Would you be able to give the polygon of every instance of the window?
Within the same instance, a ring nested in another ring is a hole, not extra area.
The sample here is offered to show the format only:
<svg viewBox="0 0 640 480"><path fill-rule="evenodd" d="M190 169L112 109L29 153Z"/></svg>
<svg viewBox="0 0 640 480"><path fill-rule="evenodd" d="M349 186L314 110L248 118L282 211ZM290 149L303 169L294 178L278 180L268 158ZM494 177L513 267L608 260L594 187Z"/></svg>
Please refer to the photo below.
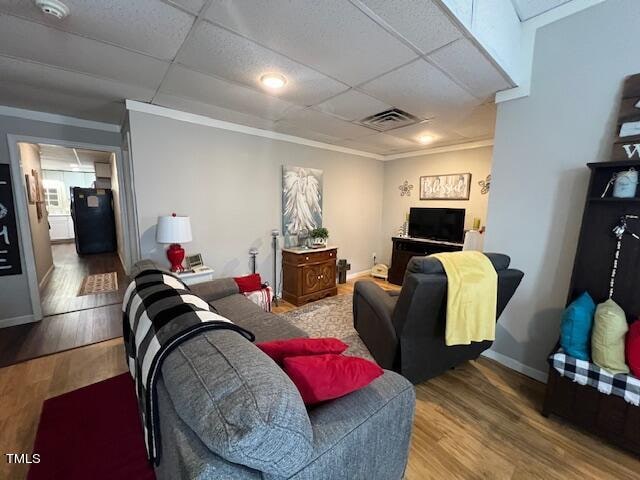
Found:
<svg viewBox="0 0 640 480"><path fill-rule="evenodd" d="M45 199L45 203L47 207L56 207L60 206L60 201L58 189L49 187L50 188L44 188Z"/></svg>

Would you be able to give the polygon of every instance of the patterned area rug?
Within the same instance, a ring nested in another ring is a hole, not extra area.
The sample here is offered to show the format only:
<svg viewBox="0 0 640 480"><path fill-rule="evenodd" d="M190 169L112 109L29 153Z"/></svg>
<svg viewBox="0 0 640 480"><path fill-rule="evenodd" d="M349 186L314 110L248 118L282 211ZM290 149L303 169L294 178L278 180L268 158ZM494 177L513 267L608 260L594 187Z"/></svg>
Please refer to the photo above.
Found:
<svg viewBox="0 0 640 480"><path fill-rule="evenodd" d="M307 333L311 337L333 337L338 338L350 346L344 354L365 358L374 361L374 360L353 326L352 295L340 295L318 301L281 315L291 323Z"/></svg>
<svg viewBox="0 0 640 480"><path fill-rule="evenodd" d="M117 273L115 272L107 272L109 273L94 274L86 276L82 283L78 296L107 293L118 290Z"/></svg>

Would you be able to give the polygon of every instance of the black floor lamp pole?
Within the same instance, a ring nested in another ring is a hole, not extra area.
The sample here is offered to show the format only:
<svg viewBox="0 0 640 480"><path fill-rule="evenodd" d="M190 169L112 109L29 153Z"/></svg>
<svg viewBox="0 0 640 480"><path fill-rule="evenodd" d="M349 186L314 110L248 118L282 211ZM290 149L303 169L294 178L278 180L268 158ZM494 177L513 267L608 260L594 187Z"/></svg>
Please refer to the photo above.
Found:
<svg viewBox="0 0 640 480"><path fill-rule="evenodd" d="M273 252L273 300L276 306L278 306L278 295L277 272L277 252L278 242L277 238L279 235L279 230L275 229L270 233L272 234Z"/></svg>

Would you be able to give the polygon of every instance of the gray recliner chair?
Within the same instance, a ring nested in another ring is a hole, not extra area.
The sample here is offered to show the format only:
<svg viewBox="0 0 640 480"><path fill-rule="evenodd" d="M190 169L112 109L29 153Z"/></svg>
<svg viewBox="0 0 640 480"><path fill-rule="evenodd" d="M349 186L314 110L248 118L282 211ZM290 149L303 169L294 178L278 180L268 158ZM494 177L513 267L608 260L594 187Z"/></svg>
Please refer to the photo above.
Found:
<svg viewBox="0 0 640 480"><path fill-rule="evenodd" d="M447 278L441 263L433 257L413 257L409 263L400 292L387 292L372 281L359 281L355 283L353 303L354 326L375 359L382 368L396 371L415 384L434 377L465 361L477 358L481 353L492 345L491 341L474 342L470 345L446 346L445 341L447 291ZM486 253L498 274L497 320L515 292L523 277L523 272L509 268L510 259L507 255Z"/></svg>

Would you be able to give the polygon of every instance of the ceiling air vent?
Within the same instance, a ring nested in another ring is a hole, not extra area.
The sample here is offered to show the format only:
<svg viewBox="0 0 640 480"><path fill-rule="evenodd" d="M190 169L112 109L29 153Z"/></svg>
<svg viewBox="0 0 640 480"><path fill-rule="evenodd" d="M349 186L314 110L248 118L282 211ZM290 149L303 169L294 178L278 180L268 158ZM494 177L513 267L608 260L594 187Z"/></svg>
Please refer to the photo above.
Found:
<svg viewBox="0 0 640 480"><path fill-rule="evenodd" d="M394 108L370 116L363 119L358 122L359 124L377 131L382 132L391 130L402 127L408 126L419 122L421 120L408 113L396 108Z"/></svg>

